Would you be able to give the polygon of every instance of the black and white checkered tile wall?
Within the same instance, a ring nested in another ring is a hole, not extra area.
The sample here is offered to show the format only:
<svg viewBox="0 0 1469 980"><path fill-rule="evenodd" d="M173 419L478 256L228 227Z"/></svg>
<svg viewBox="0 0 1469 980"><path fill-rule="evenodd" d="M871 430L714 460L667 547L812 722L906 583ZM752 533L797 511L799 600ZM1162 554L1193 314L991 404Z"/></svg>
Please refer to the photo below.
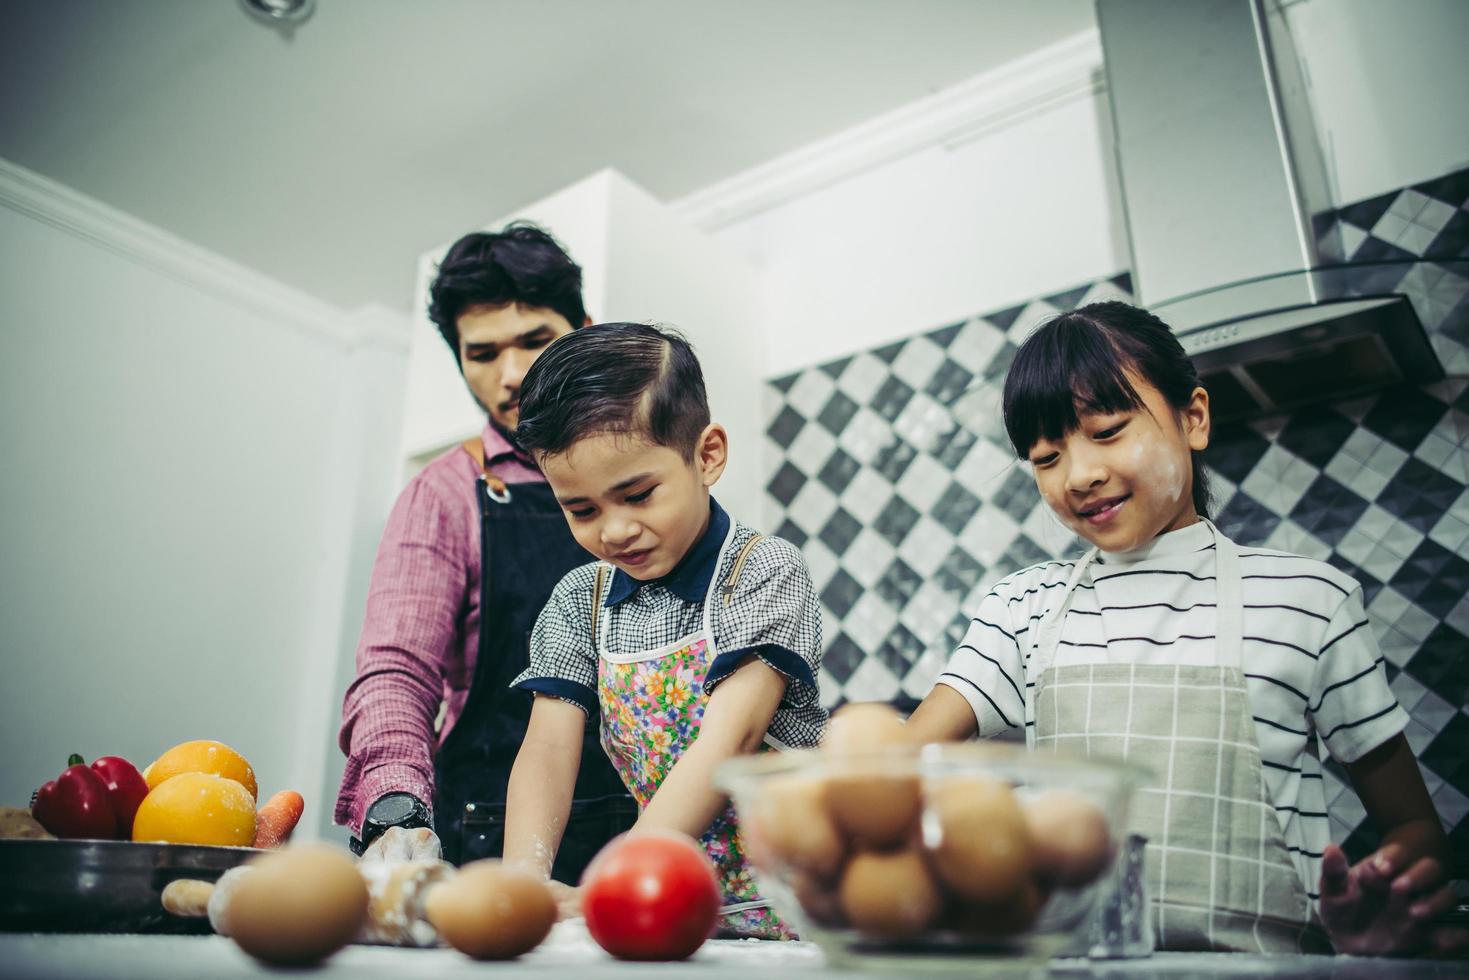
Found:
<svg viewBox="0 0 1469 980"><path fill-rule="evenodd" d="M927 692L988 586L1003 575L1048 557L1079 553L1079 542L1042 506L1029 473L1016 464L1002 430L998 402L1004 374L1019 341L1046 316L1103 298L1130 299L1130 276L1124 274L977 317L776 379L767 389L767 509L763 524L802 547L822 599L828 645L822 681L824 701L891 700L909 707ZM1363 290L1409 295L1451 380L1217 429L1209 452L1218 523L1234 540L1318 557L1360 579L1395 693L1412 718L1407 734L1459 854L1469 854L1469 559L1469 262L1469 169L1318 217L1317 233L1351 263L1404 261L1363 270ZM1363 810L1334 765L1327 776L1335 838L1360 855L1374 844Z"/></svg>

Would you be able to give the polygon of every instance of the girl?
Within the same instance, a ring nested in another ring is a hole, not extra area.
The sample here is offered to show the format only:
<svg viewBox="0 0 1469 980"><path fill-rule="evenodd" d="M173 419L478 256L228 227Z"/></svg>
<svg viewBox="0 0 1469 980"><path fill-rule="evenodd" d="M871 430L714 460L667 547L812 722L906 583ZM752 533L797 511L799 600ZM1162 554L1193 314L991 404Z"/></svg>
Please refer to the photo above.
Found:
<svg viewBox="0 0 1469 980"><path fill-rule="evenodd" d="M1341 951L1371 953L1440 946L1460 939L1433 923L1453 902L1443 877L1446 841L1403 731L1407 718L1390 692L1357 582L1322 562L1271 550L1238 547L1207 520L1209 497L1201 456L1210 435L1209 396L1169 326L1143 310L1113 301L1083 307L1040 326L1019 349L1005 381L1002 413L1017 456L1030 464L1041 496L1060 520L1093 546L1080 560L1044 562L1006 577L985 597L963 641L908 725L916 742L989 736L1023 725L1028 744L1043 750L1120 755L1153 771L1155 778L1136 798L1132 828L1148 837L1147 870L1160 948L1278 951L1323 950L1322 924ZM1330 839L1317 737L1346 770L1384 845L1353 868Z"/></svg>

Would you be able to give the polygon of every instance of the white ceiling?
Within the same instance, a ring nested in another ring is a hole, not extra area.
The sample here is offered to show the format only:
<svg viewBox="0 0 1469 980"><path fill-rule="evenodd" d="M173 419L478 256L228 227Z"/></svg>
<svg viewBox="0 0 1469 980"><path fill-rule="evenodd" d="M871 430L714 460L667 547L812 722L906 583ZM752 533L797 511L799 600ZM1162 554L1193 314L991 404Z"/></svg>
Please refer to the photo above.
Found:
<svg viewBox="0 0 1469 980"><path fill-rule="evenodd" d="M615 167L664 200L676 198L1091 26L1092 0L320 0L315 15L288 37L251 18L236 0L4 0L0 26L0 155L246 265L349 309L370 301L409 308L417 254L603 167Z"/></svg>

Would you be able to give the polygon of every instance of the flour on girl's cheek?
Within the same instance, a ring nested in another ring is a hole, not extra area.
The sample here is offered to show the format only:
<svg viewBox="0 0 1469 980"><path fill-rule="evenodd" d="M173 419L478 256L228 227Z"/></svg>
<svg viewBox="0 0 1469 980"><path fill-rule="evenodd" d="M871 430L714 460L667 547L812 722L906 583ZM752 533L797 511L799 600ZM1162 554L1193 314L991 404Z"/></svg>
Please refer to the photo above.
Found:
<svg viewBox="0 0 1469 980"><path fill-rule="evenodd" d="M1128 502L1135 506L1152 506L1160 510L1174 507L1183 496L1186 485L1186 475L1177 458L1167 447L1151 440L1145 440L1131 446L1129 464L1132 475L1132 500ZM1148 543L1158 532L1151 515L1140 515L1145 518L1140 525L1135 525L1135 534L1109 550L1127 552ZM1134 514L1134 520L1141 516Z"/></svg>
<svg viewBox="0 0 1469 980"><path fill-rule="evenodd" d="M1124 490L1134 498L1129 503L1134 506L1151 504L1156 507L1173 508L1182 499L1187 488L1187 471L1175 453L1171 452L1168 446L1153 440L1144 440L1127 447L1120 476L1130 485ZM1057 499L1042 492L1042 496L1048 506L1065 525L1084 538L1089 539L1090 524L1072 510L1071 501L1064 496ZM1129 551L1146 543L1156 530L1149 527L1152 521L1145 521L1135 535L1123 541L1109 544L1108 551Z"/></svg>
<svg viewBox="0 0 1469 980"><path fill-rule="evenodd" d="M1132 467L1139 484L1147 485L1158 498L1175 505L1183 496L1186 480L1185 473L1177 458L1164 447L1139 443L1133 447Z"/></svg>

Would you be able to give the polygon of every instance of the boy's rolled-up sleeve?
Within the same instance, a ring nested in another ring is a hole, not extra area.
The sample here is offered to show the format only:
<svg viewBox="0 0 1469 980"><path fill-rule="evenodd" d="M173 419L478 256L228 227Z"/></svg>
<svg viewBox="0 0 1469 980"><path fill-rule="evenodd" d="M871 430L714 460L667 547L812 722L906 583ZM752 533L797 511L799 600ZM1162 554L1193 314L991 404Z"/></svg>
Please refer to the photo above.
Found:
<svg viewBox="0 0 1469 980"><path fill-rule="evenodd" d="M815 704L819 698L817 683L821 653L821 625L820 606L810 574L797 548L781 538L763 538L754 548L729 603L716 611L719 654L711 665L704 686L710 691L751 654L790 680L783 705ZM716 590L715 603L723 601Z"/></svg>
<svg viewBox="0 0 1469 980"><path fill-rule="evenodd" d="M596 565L586 565L572 570L558 584L536 621L530 637L529 666L511 682L511 687L558 698L578 706L594 717L598 712L597 687L597 655L591 622L591 607Z"/></svg>
<svg viewBox="0 0 1469 980"><path fill-rule="evenodd" d="M988 737L1024 725L1025 713L1023 656L1008 614L1008 602L996 591L991 591L984 597L964 636L936 681L951 688L964 697L974 711L980 737Z"/></svg>

